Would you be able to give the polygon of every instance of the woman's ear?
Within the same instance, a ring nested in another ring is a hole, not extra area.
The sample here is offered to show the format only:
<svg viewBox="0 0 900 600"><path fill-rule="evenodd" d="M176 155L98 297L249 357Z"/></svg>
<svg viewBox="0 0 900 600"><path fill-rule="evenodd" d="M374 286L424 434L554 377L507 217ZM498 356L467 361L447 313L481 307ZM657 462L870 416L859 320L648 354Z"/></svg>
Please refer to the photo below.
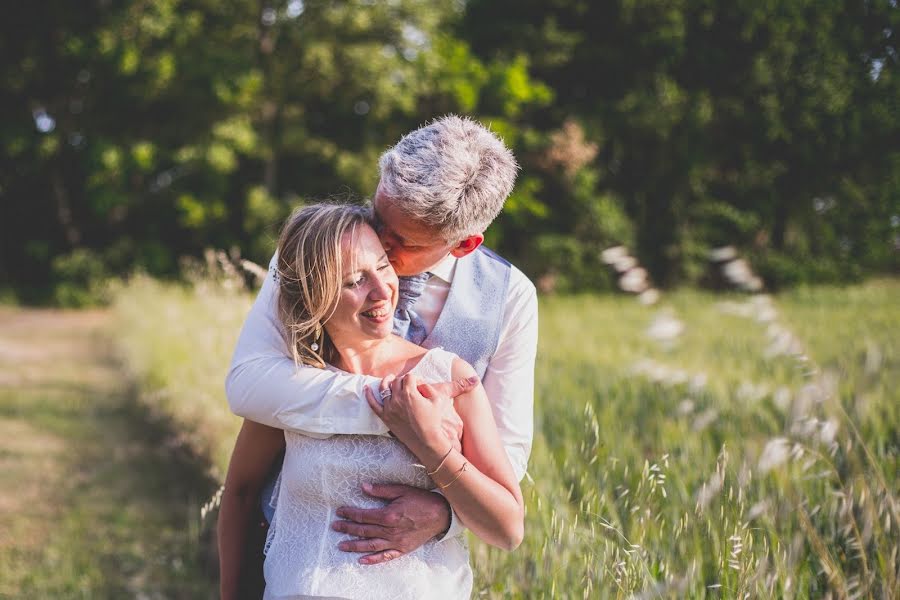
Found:
<svg viewBox="0 0 900 600"><path fill-rule="evenodd" d="M451 250L450 254L457 258L461 258L476 250L483 242L484 238L484 234L476 234L469 236L458 243L458 245Z"/></svg>

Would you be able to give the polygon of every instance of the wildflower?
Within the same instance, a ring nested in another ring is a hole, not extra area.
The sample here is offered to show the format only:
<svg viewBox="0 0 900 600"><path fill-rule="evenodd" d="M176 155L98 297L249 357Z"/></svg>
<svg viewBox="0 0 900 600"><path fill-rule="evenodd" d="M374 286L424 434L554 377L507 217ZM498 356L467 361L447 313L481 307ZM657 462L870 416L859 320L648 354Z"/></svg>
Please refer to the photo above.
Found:
<svg viewBox="0 0 900 600"><path fill-rule="evenodd" d="M820 440L824 445L829 446L834 442L838 429L838 425L837 421L833 419L830 419L822 423L819 434Z"/></svg>
<svg viewBox="0 0 900 600"><path fill-rule="evenodd" d="M775 468L785 463L788 459L790 455L790 443L786 438L780 437L771 440L767 443L759 459L758 468L762 473L766 473Z"/></svg>
<svg viewBox="0 0 900 600"><path fill-rule="evenodd" d="M240 264L243 269L253 275L256 281L257 285L261 285L266 278L268 273L267 270L252 261L245 259L241 259Z"/></svg>
<svg viewBox="0 0 900 600"><path fill-rule="evenodd" d="M711 477L709 481L703 484L697 498L697 505L699 509L703 509L707 507L714 497L718 494L722 487L724 479L717 471Z"/></svg>
<svg viewBox="0 0 900 600"><path fill-rule="evenodd" d="M627 249L623 246L615 246L606 249L601 252L601 259L608 264L615 264L618 259L627 256Z"/></svg>
<svg viewBox="0 0 900 600"><path fill-rule="evenodd" d="M794 401L792 413L794 419L800 419L808 415L816 404L820 404L824 398L823 390L817 384L805 384L799 391Z"/></svg>
<svg viewBox="0 0 900 600"><path fill-rule="evenodd" d="M773 395L773 400L776 406L785 413L791 406L792 397L790 389L785 386L779 386L775 391Z"/></svg>
<svg viewBox="0 0 900 600"><path fill-rule="evenodd" d="M670 315L666 314L661 314L654 319L646 333L648 336L659 341L672 341L681 335L684 330L684 326L682 322Z"/></svg>
<svg viewBox="0 0 900 600"><path fill-rule="evenodd" d="M624 291L634 293L639 293L645 291L649 286L646 270L641 267L634 267L627 271L619 280L619 287Z"/></svg>
<svg viewBox="0 0 900 600"><path fill-rule="evenodd" d="M689 387L691 391L696 393L702 391L706 387L708 379L706 373L697 373L692 376L689 383Z"/></svg>
<svg viewBox="0 0 900 600"><path fill-rule="evenodd" d="M753 277L753 275L748 263L742 259L736 259L724 264L723 271L727 279L731 282L739 285L748 281Z"/></svg>
<svg viewBox="0 0 900 600"><path fill-rule="evenodd" d="M646 305L652 305L657 303L660 297L659 291L653 288L648 288L639 294L638 299L641 304Z"/></svg>
<svg viewBox="0 0 900 600"><path fill-rule="evenodd" d="M801 418L793 423L791 427L791 433L799 436L808 438L819 431L819 420L813 416L808 418Z"/></svg>
<svg viewBox="0 0 900 600"><path fill-rule="evenodd" d="M737 256L737 251L734 247L729 245L711 249L709 252L709 259L714 262L722 262L734 260Z"/></svg>
<svg viewBox="0 0 900 600"><path fill-rule="evenodd" d="M696 432L702 431L716 420L718 416L718 412L714 409L710 408L697 416L692 425L692 430Z"/></svg>
<svg viewBox="0 0 900 600"><path fill-rule="evenodd" d="M883 359L882 353L877 345L870 341L867 342L865 360L865 373L871 375L878 373L882 365Z"/></svg>
<svg viewBox="0 0 900 600"><path fill-rule="evenodd" d="M633 257L627 255L619 258L613 263L613 266L617 272L624 273L638 266L638 261Z"/></svg>
<svg viewBox="0 0 900 600"><path fill-rule="evenodd" d="M760 308L756 314L756 320L761 323L769 323L775 321L777 318L777 311L773 307L769 306L765 306Z"/></svg>
<svg viewBox="0 0 900 600"><path fill-rule="evenodd" d="M769 510L770 502L767 498L753 505L750 509L747 514L747 522L752 521L761 516L765 514Z"/></svg>
<svg viewBox="0 0 900 600"><path fill-rule="evenodd" d="M679 404L677 408L677 414L684 416L689 415L694 409L694 402L688 398L684 398Z"/></svg>

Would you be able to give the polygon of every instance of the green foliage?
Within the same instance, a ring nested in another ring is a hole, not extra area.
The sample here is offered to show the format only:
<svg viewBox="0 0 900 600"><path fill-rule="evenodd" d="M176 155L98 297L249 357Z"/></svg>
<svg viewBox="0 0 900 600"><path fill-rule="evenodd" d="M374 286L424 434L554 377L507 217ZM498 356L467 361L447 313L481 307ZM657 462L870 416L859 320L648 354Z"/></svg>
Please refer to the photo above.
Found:
<svg viewBox="0 0 900 600"><path fill-rule="evenodd" d="M461 30L481 58L528 56L534 66L532 76L553 89L554 101L533 120L545 124L578 122L600 149L591 166L598 172L594 194L612 193L633 223L637 255L661 283L695 282L703 271L696 260L699 249L726 243L736 245L756 255L810 256L793 267L801 271L819 261L844 265L849 244L857 272L896 270L898 257L886 225L898 209L895 162L900 154L897 111L890 117L884 107L897 104L897 30L900 12L893 2L822 6L796 1L773 6L749 2L660 3L656 2L523 2L469 1ZM832 198L840 208L811 220L809 207L820 198ZM546 184L539 199L575 204L575 197ZM889 188L892 201L878 202ZM847 221L840 214L855 214Z"/></svg>
<svg viewBox="0 0 900 600"><path fill-rule="evenodd" d="M821 6L796 0L772 6L752 2L621 0L602 2L546 0L405 0L363 3L181 0L105 2L90 0L76 4L30 3L0 24L0 98L9 116L0 126L0 273L17 289L53 288L53 259L83 249L122 262L106 264L110 272L150 263L155 273L172 275L180 255L197 255L206 247L241 247L250 258L265 262L279 220L297 203L338 194L370 196L377 184L377 156L407 131L446 112L468 113L490 125L513 149L523 167L518 186L488 239L535 278L555 272L573 288L606 286L608 278L587 276L602 245L626 242L659 284L697 283L708 247L728 243L754 258L771 285L896 271L900 266L893 218L900 216L900 133L897 35L900 11L890 0Z"/></svg>
<svg viewBox="0 0 900 600"><path fill-rule="evenodd" d="M54 290L54 299L59 306L70 308L80 308L108 302L108 293L107 286L110 275L107 271L105 263L100 256L88 250L78 249L66 255L56 257L53 261L53 272L54 280L58 281Z"/></svg>
<svg viewBox="0 0 900 600"><path fill-rule="evenodd" d="M112 307L116 318L117 346L131 374L140 382L143 401L170 419L184 435L192 450L212 461L214 474L222 480L241 420L231 413L222 395L222 388L229 362L225 357L235 345L241 322L250 306L251 299L242 293L242 282L235 279L194 278L194 286L168 284L142 276L133 276L115 292Z"/></svg>

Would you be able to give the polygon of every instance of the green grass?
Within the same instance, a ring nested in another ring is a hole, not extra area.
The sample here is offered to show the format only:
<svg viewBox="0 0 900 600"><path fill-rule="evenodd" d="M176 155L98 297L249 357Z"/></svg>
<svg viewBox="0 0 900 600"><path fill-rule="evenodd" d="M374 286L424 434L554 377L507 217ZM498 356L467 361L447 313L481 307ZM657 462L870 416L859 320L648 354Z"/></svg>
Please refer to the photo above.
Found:
<svg viewBox="0 0 900 600"><path fill-rule="evenodd" d="M849 288L821 287L795 290L771 299L682 291L666 296L652 308L623 296L583 296L542 298L533 450L523 487L528 507L526 541L511 555L472 542L477 591L488 597L824 597L895 597L900 585L898 518L900 423L898 348L900 281L883 280ZM145 383L144 401L172 416L198 450L209 453L222 474L238 423L228 413L221 384L249 298L219 281L189 291L138 278L117 294L120 340L134 371ZM682 323L684 332L668 342L651 339L646 333L653 321L665 315Z"/></svg>
<svg viewBox="0 0 900 600"><path fill-rule="evenodd" d="M107 335L103 330L109 318L105 313L5 309L0 312L0 474L0 598L212 598L214 583L209 564L209 544L198 529L198 509L217 484L208 474L207 458L197 456L180 443L169 419L136 399L136 391L111 356Z"/></svg>
<svg viewBox="0 0 900 600"><path fill-rule="evenodd" d="M252 302L252 298L226 281L200 280L193 288L162 283L146 277L136 277L114 294L113 308L116 319L116 341L127 367L141 384L144 401L170 418L179 426L186 442L199 454L209 456L216 476L223 478L241 421L230 412L224 396L224 381L242 322Z"/></svg>

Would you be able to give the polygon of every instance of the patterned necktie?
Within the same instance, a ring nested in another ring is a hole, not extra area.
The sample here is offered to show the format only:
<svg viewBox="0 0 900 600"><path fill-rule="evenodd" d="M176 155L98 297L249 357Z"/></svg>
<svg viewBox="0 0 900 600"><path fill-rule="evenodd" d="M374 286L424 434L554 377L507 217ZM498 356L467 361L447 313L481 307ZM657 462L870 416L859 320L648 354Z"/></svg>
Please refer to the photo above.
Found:
<svg viewBox="0 0 900 600"><path fill-rule="evenodd" d="M394 317L394 329L395 333L416 344L421 344L427 335L423 321L412 308L421 295L428 280L433 274L427 272L418 275L399 277L399 297Z"/></svg>

